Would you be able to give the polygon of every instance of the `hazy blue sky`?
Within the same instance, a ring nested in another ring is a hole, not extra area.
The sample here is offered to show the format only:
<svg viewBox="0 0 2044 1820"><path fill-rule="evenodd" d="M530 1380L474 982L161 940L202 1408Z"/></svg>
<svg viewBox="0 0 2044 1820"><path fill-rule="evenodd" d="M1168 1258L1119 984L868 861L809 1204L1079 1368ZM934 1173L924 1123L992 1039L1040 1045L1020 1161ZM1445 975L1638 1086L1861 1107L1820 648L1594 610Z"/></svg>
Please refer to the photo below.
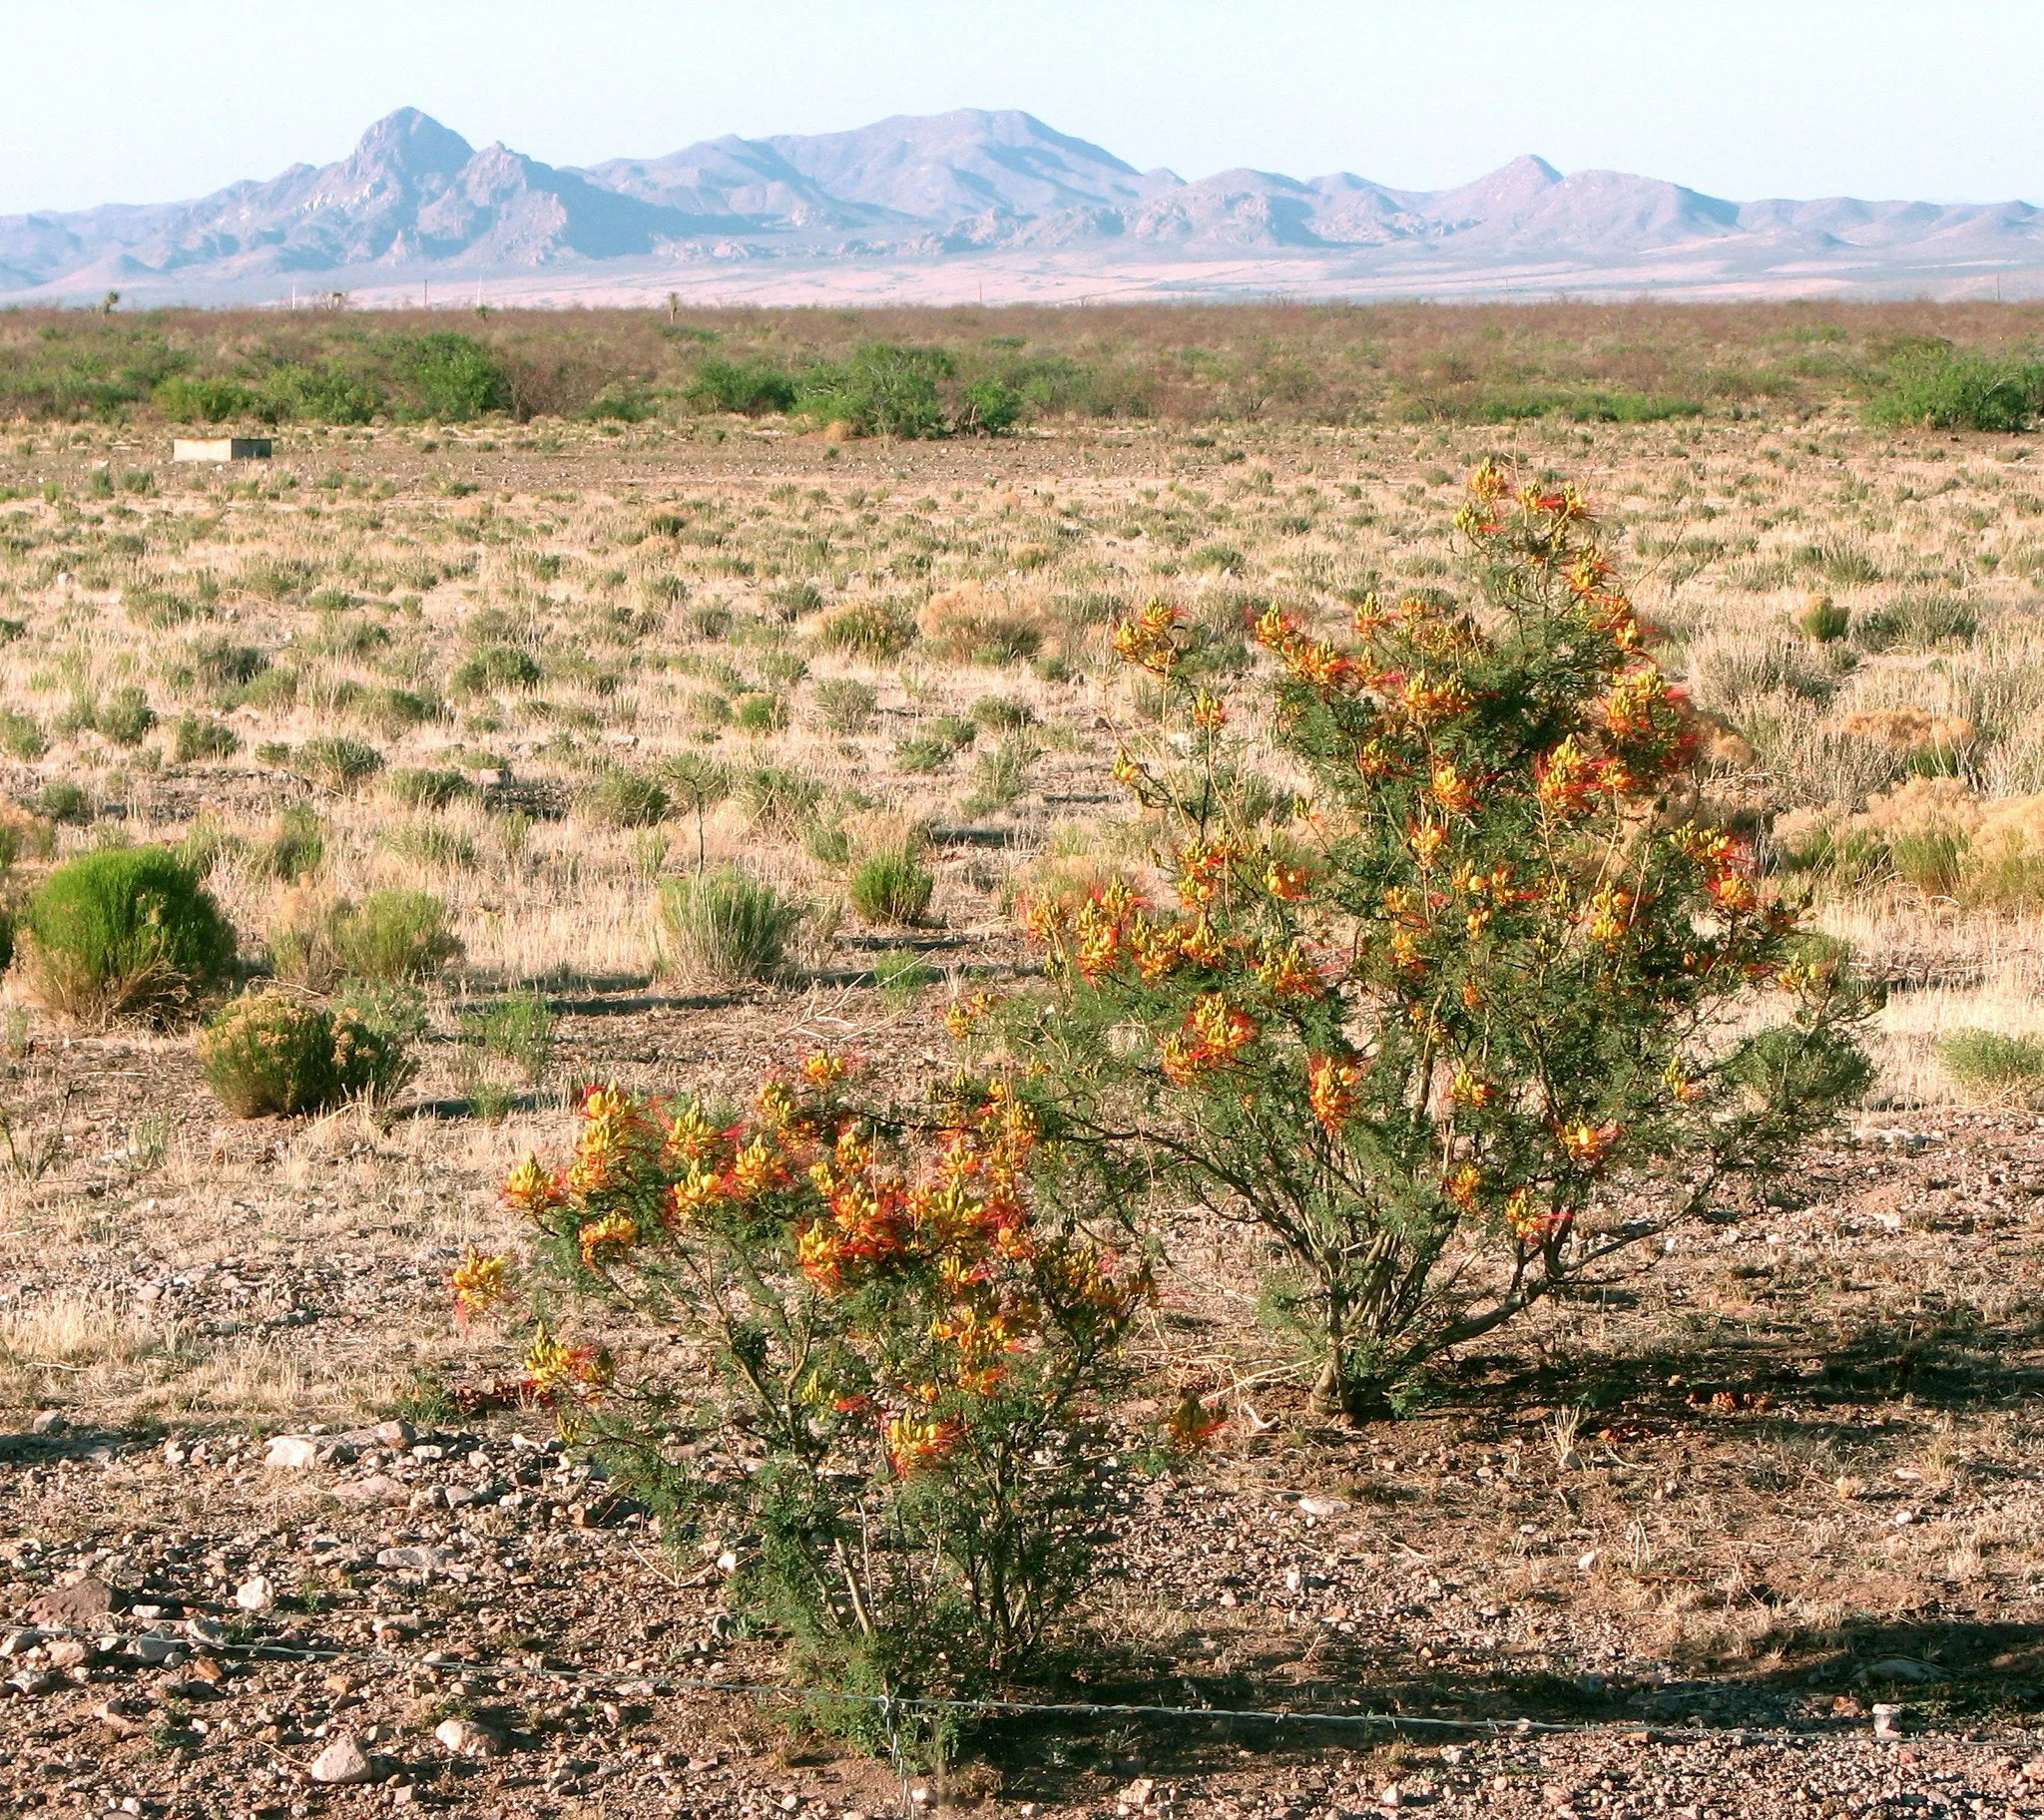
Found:
<svg viewBox="0 0 2044 1820"><path fill-rule="evenodd" d="M496 139L553 164L666 153L705 136L828 130L960 106L1021 107L1144 168L1166 164L1188 178L1243 164L1307 176L1344 168L1402 187L1452 186L1531 150L1563 168L1606 167L1650 174L1733 198L1832 195L2044 202L2044 0L7 0L0 13L11 79L0 117L0 212L176 198L343 155L370 119L416 104L480 145Z"/></svg>

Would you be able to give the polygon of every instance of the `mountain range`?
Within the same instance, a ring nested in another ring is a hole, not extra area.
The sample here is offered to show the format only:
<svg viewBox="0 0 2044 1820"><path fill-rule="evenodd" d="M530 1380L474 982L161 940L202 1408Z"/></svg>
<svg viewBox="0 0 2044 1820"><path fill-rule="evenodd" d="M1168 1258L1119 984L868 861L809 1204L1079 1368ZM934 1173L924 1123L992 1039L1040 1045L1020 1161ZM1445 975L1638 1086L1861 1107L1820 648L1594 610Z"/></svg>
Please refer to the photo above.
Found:
<svg viewBox="0 0 2044 1820"><path fill-rule="evenodd" d="M1603 171L1562 172L1530 155L1455 190L1410 192L1343 172L1304 180L1244 168L1189 182L1167 170L1142 171L1019 110L897 117L841 134L710 139L663 157L558 169L497 144L480 149L420 111L403 108L373 125L344 160L237 184L194 201L0 217L0 302L75 302L116 289L135 301L273 302L345 292L358 303L447 300L624 302L680 293L690 301L988 301L1239 294L1479 296L1659 292L1676 295L2032 295L2044 290L2044 212L2020 202L1972 206L1834 199L1734 203L1661 180Z"/></svg>

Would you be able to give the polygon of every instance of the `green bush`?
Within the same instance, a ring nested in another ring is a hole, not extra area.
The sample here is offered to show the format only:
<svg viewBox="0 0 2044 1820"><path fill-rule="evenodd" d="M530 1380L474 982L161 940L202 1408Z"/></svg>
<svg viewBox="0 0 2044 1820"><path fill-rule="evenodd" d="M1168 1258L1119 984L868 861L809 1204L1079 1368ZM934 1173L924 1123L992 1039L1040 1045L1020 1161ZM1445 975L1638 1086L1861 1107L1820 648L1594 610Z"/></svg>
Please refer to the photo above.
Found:
<svg viewBox="0 0 2044 1820"><path fill-rule="evenodd" d="M797 403L801 411L820 424L841 424L854 436L880 435L916 438L940 436L949 428L940 386L955 371L950 356L941 349L873 343L853 349L842 363L814 366L799 381Z"/></svg>
<svg viewBox="0 0 2044 1820"><path fill-rule="evenodd" d="M260 873L284 883L297 884L317 874L325 863L325 825L311 803L302 801L287 805L280 814L273 836L258 852L257 866Z"/></svg>
<svg viewBox="0 0 2044 1820"><path fill-rule="evenodd" d="M270 421L299 420L339 425L367 424L385 407L383 392L374 382L334 360L316 364L285 361L269 369L257 387L256 412Z"/></svg>
<svg viewBox="0 0 2044 1820"><path fill-rule="evenodd" d="M796 400L795 382L783 371L761 361L738 363L709 358L696 367L683 394L687 401L699 411L755 416L790 411Z"/></svg>
<svg viewBox="0 0 2044 1820"><path fill-rule="evenodd" d="M785 729L788 717L786 699L777 693L766 692L753 692L744 695L735 703L732 723L739 731L758 737Z"/></svg>
<svg viewBox="0 0 2044 1820"><path fill-rule="evenodd" d="M1024 733L1005 738L994 750L981 752L974 761L971 789L962 806L968 815L981 816L1010 811L1028 790L1039 749L1034 740Z"/></svg>
<svg viewBox="0 0 2044 1820"><path fill-rule="evenodd" d="M341 968L349 975L371 982L409 982L433 977L464 952L459 941L448 928L446 908L441 899L428 893L404 889L385 889L369 893L358 905L343 906L331 923L331 943Z"/></svg>
<svg viewBox="0 0 2044 1820"><path fill-rule="evenodd" d="M489 412L509 409L513 401L509 376L492 352L472 338L449 330L422 335L409 345L404 363L421 414L442 421L465 421Z"/></svg>
<svg viewBox="0 0 2044 1820"><path fill-rule="evenodd" d="M475 785L457 771L429 768L401 768L385 773L380 787L397 803L411 809L439 810L474 797L476 793Z"/></svg>
<svg viewBox="0 0 2044 1820"><path fill-rule="evenodd" d="M224 1106L238 1118L288 1117L327 1110L353 1100L387 1100L411 1075L401 1050L385 1035L375 1032L344 1008L330 1012L271 989L251 994L223 1010L199 1039L197 1052L205 1078Z"/></svg>
<svg viewBox="0 0 2044 1820"><path fill-rule="evenodd" d="M668 791L655 779L621 769L612 769L577 799L577 814L596 825L620 828L643 828L653 826L667 818L673 806Z"/></svg>
<svg viewBox="0 0 2044 1820"><path fill-rule="evenodd" d="M222 377L196 378L181 374L172 376L156 386L152 400L159 412L169 421L177 423L205 422L214 423L258 415L260 401L256 393L237 380Z"/></svg>
<svg viewBox="0 0 2044 1820"><path fill-rule="evenodd" d="M915 643L919 633L913 616L905 607L893 602L858 602L838 610L816 625L814 636L820 648L845 656L875 661L887 660L899 655Z"/></svg>
<svg viewBox="0 0 2044 1820"><path fill-rule="evenodd" d="M221 721L205 715L186 713L174 724L172 742L172 761L180 765L229 758L241 749L240 738Z"/></svg>
<svg viewBox="0 0 2044 1820"><path fill-rule="evenodd" d="M375 747L347 737L327 736L307 741L292 753L291 765L296 774L335 791L351 792L383 768L384 760Z"/></svg>
<svg viewBox="0 0 2044 1820"><path fill-rule="evenodd" d="M95 717L96 728L112 742L123 747L138 746L158 722L158 716L142 689L132 684L115 690L100 707Z"/></svg>
<svg viewBox="0 0 2044 1820"><path fill-rule="evenodd" d="M807 773L787 767L760 765L741 774L732 792L753 828L764 834L784 836L792 834L814 815L826 796L825 786Z"/></svg>
<svg viewBox="0 0 2044 1820"><path fill-rule="evenodd" d="M499 644L486 646L469 655L451 674L448 684L451 693L459 695L512 691L528 691L537 687L542 680L542 669L529 654L514 647Z"/></svg>
<svg viewBox="0 0 2044 1820"><path fill-rule="evenodd" d="M998 378L977 380L963 387L956 427L959 431L996 434L1011 428L1020 420L1029 402L1021 392Z"/></svg>
<svg viewBox="0 0 2044 1820"><path fill-rule="evenodd" d="M192 869L162 847L106 848L57 866L31 900L23 923L29 939L29 982L43 1004L87 1023L133 1017L161 1023L186 1012L199 997L221 984L235 963L235 935Z"/></svg>
<svg viewBox="0 0 2044 1820"><path fill-rule="evenodd" d="M959 748L950 740L934 734L917 734L898 742L895 748L895 763L902 771L913 774L925 774L938 771L955 757Z"/></svg>
<svg viewBox="0 0 2044 1820"><path fill-rule="evenodd" d="M1961 1089L1984 1098L2026 1098L2044 1090L2044 1039L1969 1028L1951 1032L1936 1044L1939 1061Z"/></svg>
<svg viewBox="0 0 2044 1820"><path fill-rule="evenodd" d="M0 711L0 750L17 759L31 762L47 751L47 741L40 726L33 716L9 709Z"/></svg>
<svg viewBox="0 0 2044 1820"><path fill-rule="evenodd" d="M1908 591L1877 608L1860 613L1853 635L1856 643L1873 653L1895 650L1931 650L1945 644L1969 644L1979 631L1978 613L1964 596L1942 591Z"/></svg>
<svg viewBox="0 0 2044 1820"><path fill-rule="evenodd" d="M818 684L814 693L818 719L825 730L842 737L856 736L869 730L877 711L878 691L869 684L849 679L832 679Z"/></svg>
<svg viewBox="0 0 2044 1820"><path fill-rule="evenodd" d="M2028 429L2044 404L2044 362L1994 358L1965 352L1942 343L1907 348L1892 360L1884 385L1867 407L1868 421L1877 426L2007 432Z"/></svg>
<svg viewBox="0 0 2044 1820"><path fill-rule="evenodd" d="M856 865L847 887L847 899L856 917L870 925L911 925L919 922L927 911L934 889L934 876L907 847L873 853Z"/></svg>
<svg viewBox="0 0 2044 1820"><path fill-rule="evenodd" d="M1813 598L1796 617L1795 624L1804 637L1817 644L1829 644L1845 638L1850 628L1850 615L1847 609L1834 603L1828 595Z"/></svg>
<svg viewBox="0 0 2044 1820"><path fill-rule="evenodd" d="M889 950L877 956L874 963L875 984L890 1010L905 1010L917 1003L922 993L942 977L918 954L910 950Z"/></svg>
<svg viewBox="0 0 2044 1820"><path fill-rule="evenodd" d="M460 1025L465 1039L483 1052L500 1058L521 1070L529 1082L539 1084L547 1074L554 1040L555 1020L545 995L534 989L510 994L482 1011L464 1014Z"/></svg>
<svg viewBox="0 0 2044 1820"><path fill-rule="evenodd" d="M660 923L669 948L663 958L667 972L698 983L719 984L766 979L783 965L787 943L804 916L803 907L730 866L664 882L660 892Z"/></svg>
<svg viewBox="0 0 2044 1820"><path fill-rule="evenodd" d="M82 825L90 823L96 816L96 804L90 792L82 785L68 778L53 778L43 784L33 804L37 813L57 824Z"/></svg>

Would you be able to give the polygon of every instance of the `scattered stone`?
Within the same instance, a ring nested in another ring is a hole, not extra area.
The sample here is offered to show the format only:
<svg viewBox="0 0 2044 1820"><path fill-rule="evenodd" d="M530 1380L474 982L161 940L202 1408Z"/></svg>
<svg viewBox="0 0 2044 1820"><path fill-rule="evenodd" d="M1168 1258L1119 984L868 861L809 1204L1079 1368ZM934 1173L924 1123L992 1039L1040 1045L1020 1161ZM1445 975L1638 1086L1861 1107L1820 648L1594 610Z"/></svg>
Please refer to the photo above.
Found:
<svg viewBox="0 0 2044 1820"><path fill-rule="evenodd" d="M28 1669L24 1668L1 1684L24 1696L33 1697L52 1691L62 1683L56 1674L39 1669Z"/></svg>
<svg viewBox="0 0 2044 1820"><path fill-rule="evenodd" d="M276 1436L268 1442L264 1452L263 1466L270 1469L295 1470L310 1468L315 1465L319 1451L318 1444L307 1436Z"/></svg>
<svg viewBox="0 0 2044 1820"><path fill-rule="evenodd" d="M467 1719L449 1718L439 1723L434 1733L436 1740L451 1753L457 1756L472 1758L494 1757L503 1754L506 1748L506 1740L500 1732Z"/></svg>
<svg viewBox="0 0 2044 1820"><path fill-rule="evenodd" d="M379 1567L413 1571L429 1576L437 1572L444 1572L448 1564L446 1553L435 1548L417 1546L386 1549L379 1552L375 1563Z"/></svg>
<svg viewBox="0 0 2044 1820"><path fill-rule="evenodd" d="M1319 1520L1331 1518L1351 1508L1348 1500L1336 1497L1314 1495L1300 1498L1297 1509L1304 1515Z"/></svg>
<svg viewBox="0 0 2044 1820"><path fill-rule="evenodd" d="M1900 1704L1876 1703L1872 1706L1873 1728L1874 1735L1879 1738L1898 1738L1902 1736L1900 1722L1904 1709Z"/></svg>
<svg viewBox="0 0 2044 1820"><path fill-rule="evenodd" d="M343 1735L330 1741L309 1764L307 1773L312 1782L334 1786L360 1785L375 1779L375 1770L368 1754L353 1736Z"/></svg>
<svg viewBox="0 0 2044 1820"><path fill-rule="evenodd" d="M365 1505L402 1500L407 1496L407 1490L400 1482L386 1475L378 1473L364 1479L344 1483L334 1488L332 1495L341 1502L352 1505Z"/></svg>
<svg viewBox="0 0 2044 1820"><path fill-rule="evenodd" d="M190 1618L186 1626L188 1635L194 1640L208 1644L219 1644L225 1641L227 1636L226 1629L218 1620L201 1615Z"/></svg>
<svg viewBox="0 0 2044 1820"><path fill-rule="evenodd" d="M43 1640L43 1632L38 1629L26 1627L17 1627L9 1630L4 1636L0 1636L0 1658L7 1658L23 1654L35 1647Z"/></svg>
<svg viewBox="0 0 2044 1820"><path fill-rule="evenodd" d="M97 1653L93 1645L84 1639L73 1637L61 1637L51 1640L45 1647L45 1660L53 1669L66 1670L89 1665Z"/></svg>
<svg viewBox="0 0 2044 1820"><path fill-rule="evenodd" d="M235 1602L241 1609L254 1613L267 1612L275 1606L275 1592L272 1583L265 1577L258 1575L242 1584L235 1592Z"/></svg>
<svg viewBox="0 0 2044 1820"><path fill-rule="evenodd" d="M115 1595L112 1588L104 1581L88 1576L70 1585L53 1589L40 1594L28 1603L27 1614L34 1623L54 1628L86 1628L96 1619L110 1615L115 1608Z"/></svg>
<svg viewBox="0 0 2044 1820"><path fill-rule="evenodd" d="M129 1647L133 1655L143 1663L150 1666L179 1666L189 1657L189 1647L183 1640L162 1631L142 1633L131 1640Z"/></svg>

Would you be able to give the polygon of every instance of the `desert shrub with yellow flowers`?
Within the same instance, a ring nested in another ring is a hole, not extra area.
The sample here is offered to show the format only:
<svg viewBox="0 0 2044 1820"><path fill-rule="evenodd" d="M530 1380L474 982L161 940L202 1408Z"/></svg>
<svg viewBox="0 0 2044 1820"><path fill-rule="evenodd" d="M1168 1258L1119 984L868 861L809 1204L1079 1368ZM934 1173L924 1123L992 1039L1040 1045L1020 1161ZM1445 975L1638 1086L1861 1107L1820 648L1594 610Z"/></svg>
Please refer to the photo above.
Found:
<svg viewBox="0 0 2044 1820"><path fill-rule="evenodd" d="M1189 630L1170 606L1150 606L1117 628L1115 648L1163 704L1157 735L1116 765L1154 839L1155 870L1031 906L1026 918L1047 959L1050 989L958 1018L988 1054L1030 1059L1025 1088L1067 1157L1099 1190L1188 1197L1276 1242L1269 1310L1303 1340L1300 1368L1325 1406L1354 1418L1381 1412L1431 1355L1486 1333L1724 1195L1730 1176L1771 1170L1868 1081L1855 1030L1870 1009L1847 964L1772 897L1744 841L1709 818L1695 773L1693 724L1575 491L1520 488L1486 464L1456 522L1469 554L1475 606L1364 599L1339 635L1276 607L1254 620L1265 744L1310 784L1286 821L1206 666L1188 663Z"/></svg>
<svg viewBox="0 0 2044 1820"><path fill-rule="evenodd" d="M578 1437L660 1511L670 1533L739 1555L734 1596L792 1635L799 1669L826 1688L874 1696L967 1695L1023 1675L1068 1614L1091 1570L1087 1537L1113 1440L1103 1418L1123 1379L1123 1336L1152 1290L1144 1267L1119 1261L1070 1211L1050 1220L1034 1204L1040 1134L1034 1113L996 1080L964 1083L936 1115L910 1128L859 1104L852 1063L822 1052L763 1086L749 1112L728 1117L694 1101L662 1106L606 1086L585 1094L574 1151L555 1168L529 1157L507 1180L505 1198L533 1223L559 1322L538 1325L526 1366L532 1393L554 1402ZM471 1257L455 1276L465 1317L510 1288L501 1260ZM606 1340L628 1332L660 1338L631 1354ZM839 1717L872 1720L874 1708L846 1704Z"/></svg>

